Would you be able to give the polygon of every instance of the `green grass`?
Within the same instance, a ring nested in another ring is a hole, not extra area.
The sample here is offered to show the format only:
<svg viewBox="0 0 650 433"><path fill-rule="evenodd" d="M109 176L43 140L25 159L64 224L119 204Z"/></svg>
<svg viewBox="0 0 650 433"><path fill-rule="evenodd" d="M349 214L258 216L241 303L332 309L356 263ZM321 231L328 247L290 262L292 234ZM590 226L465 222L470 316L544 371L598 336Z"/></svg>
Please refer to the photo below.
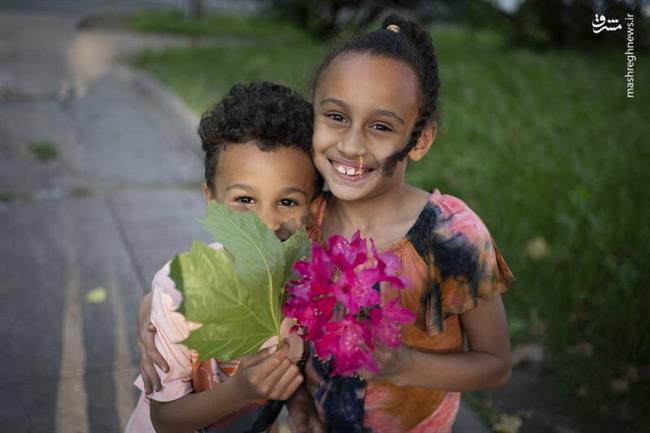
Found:
<svg viewBox="0 0 650 433"><path fill-rule="evenodd" d="M59 157L59 151L55 144L48 141L35 141L27 144L26 148L29 153L34 157L40 161L46 162L54 160Z"/></svg>
<svg viewBox="0 0 650 433"><path fill-rule="evenodd" d="M650 297L645 278L650 260L650 194L647 170L650 165L650 124L646 119L650 108L650 74L637 63L635 99L626 99L623 75L626 60L618 51L586 53L553 51L540 53L519 49L506 49L496 35L452 29L432 32L439 56L442 91L443 123L434 147L425 160L409 168L408 180L425 189L437 188L463 198L486 222L519 281L505 297L514 341L541 339L550 347L554 382L569 406L568 412L580 415L588 431L641 431L650 421L649 383L632 383L629 396L613 396L609 383L629 366L650 366L650 332L650 317L647 313ZM144 52L135 63L161 79L199 113L219 98L235 82L263 79L289 84L306 92L310 73L329 47L301 37L290 41L266 40L257 46L180 49ZM629 400L637 417L627 424L620 424L617 404ZM534 258L525 247L534 238L543 239L548 246L548 255ZM572 354L571 347L586 340L595 348L591 358ZM578 398L575 393L584 385L589 391L586 397ZM580 311L582 320L568 320Z"/></svg>
<svg viewBox="0 0 650 433"><path fill-rule="evenodd" d="M142 32L161 33L167 33L188 36L224 36L238 38L261 38L288 39L292 40L305 36L304 32L288 23L259 16L220 15L210 14L198 20L192 21L184 19L180 13L172 11L144 11L131 16L129 24L133 30Z"/></svg>
<svg viewBox="0 0 650 433"><path fill-rule="evenodd" d="M12 194L7 192L0 192L0 203L8 203L12 202L14 198Z"/></svg>

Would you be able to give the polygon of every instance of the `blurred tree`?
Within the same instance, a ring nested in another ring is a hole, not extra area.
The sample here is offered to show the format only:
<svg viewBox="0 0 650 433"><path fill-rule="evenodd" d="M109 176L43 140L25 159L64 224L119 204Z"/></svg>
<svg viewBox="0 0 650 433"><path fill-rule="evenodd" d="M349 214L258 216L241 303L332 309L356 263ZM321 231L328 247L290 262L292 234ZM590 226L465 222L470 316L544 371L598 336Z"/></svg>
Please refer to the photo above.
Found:
<svg viewBox="0 0 650 433"><path fill-rule="evenodd" d="M410 15L421 21L428 21L431 17L431 4L436 2L417 0L377 0L371 1L363 0L261 0L270 6L270 10L278 16L290 20L305 29L317 39L326 39L334 36L346 27L355 30L363 28L380 17L383 11L388 8L408 10ZM454 3L450 0L446 0L445 3Z"/></svg>
<svg viewBox="0 0 650 433"><path fill-rule="evenodd" d="M605 44L620 44L622 32L602 32L596 38L591 30L591 23L596 13L612 18L618 18L625 28L624 19L629 12L635 16L635 45L640 49L650 47L650 26L648 14L650 6L646 0L515 0L513 9L505 10L500 0L324 0L262 0L278 16L292 21L318 39L326 39L336 35L343 29L359 31L380 17L390 9L404 13L423 23L433 20L437 22L450 22L468 25L472 27L489 27L504 34L512 43L540 48L548 48L601 46Z"/></svg>
<svg viewBox="0 0 650 433"><path fill-rule="evenodd" d="M649 28L648 17L644 16L643 5L647 4L647 0L523 0L514 12L508 15L509 25L503 28L512 42L541 48L552 47L586 47L591 45L616 44L620 45L621 37L620 32L602 32L596 38L591 30L591 24L596 14L602 14L611 19L618 18L625 32L626 25L624 20L628 12L635 16L635 45L640 48L649 47L648 32Z"/></svg>
<svg viewBox="0 0 650 433"><path fill-rule="evenodd" d="M185 0L184 15L186 20L197 20L203 17L205 9L204 0Z"/></svg>

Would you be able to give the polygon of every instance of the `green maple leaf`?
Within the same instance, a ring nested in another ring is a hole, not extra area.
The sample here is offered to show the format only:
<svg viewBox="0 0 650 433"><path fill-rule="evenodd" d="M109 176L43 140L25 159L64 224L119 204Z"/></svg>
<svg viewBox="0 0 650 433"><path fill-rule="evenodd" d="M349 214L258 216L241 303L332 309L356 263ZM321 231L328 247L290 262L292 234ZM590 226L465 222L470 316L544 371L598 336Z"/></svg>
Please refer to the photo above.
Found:
<svg viewBox="0 0 650 433"><path fill-rule="evenodd" d="M224 248L215 250L200 242L194 242L191 251L175 257L171 264L170 276L184 297L179 310L189 321L201 323L202 327L191 332L183 344L197 351L201 359L215 357L222 360L236 359L258 349L263 342L273 335L278 336L282 319L281 306L286 281L291 278L293 262L309 255L309 243L304 228L295 233L283 243L251 212L243 213L230 210L226 205L211 203L208 208L208 218L202 222L204 226Z"/></svg>

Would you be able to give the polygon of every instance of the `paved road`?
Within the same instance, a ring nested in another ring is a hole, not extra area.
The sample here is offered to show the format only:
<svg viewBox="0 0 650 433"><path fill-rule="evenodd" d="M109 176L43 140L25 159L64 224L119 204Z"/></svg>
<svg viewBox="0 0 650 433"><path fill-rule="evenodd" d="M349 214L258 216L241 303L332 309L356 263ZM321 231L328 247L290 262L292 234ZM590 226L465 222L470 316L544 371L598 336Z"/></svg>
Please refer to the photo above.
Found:
<svg viewBox="0 0 650 433"><path fill-rule="evenodd" d="M65 83L67 50L74 37L76 14L0 12L0 171L0 239L0 274L4 276L0 291L1 340L5 342L4 357L6 364L0 373L0 425L18 432L120 432L134 403L135 391L131 384L135 374L136 354L134 321L136 304L156 269L175 252L188 248L192 239L206 239L197 222L204 210L200 194L201 164L195 126L186 112L156 86L126 68L109 69L88 87L84 97L63 104L58 101L61 83ZM48 141L56 146L61 156L49 162L39 161L26 149L33 141Z"/></svg>
<svg viewBox="0 0 650 433"><path fill-rule="evenodd" d="M154 273L173 254L188 248L192 239L207 239L196 221L204 214L199 185L202 171L195 116L150 79L127 68L105 65L83 77L83 91L70 91L78 74L77 48L80 44L75 28L82 10L35 11L38 0L26 3L30 10L0 10L0 252L0 318L0 340L6 343L4 367L0 373L0 426L15 432L109 433L122 431L137 396L132 381L136 374L136 333L134 321L136 305ZM50 161L41 161L28 150L30 142L47 141L56 147L60 156ZM470 413L462 412L457 433L485 431Z"/></svg>

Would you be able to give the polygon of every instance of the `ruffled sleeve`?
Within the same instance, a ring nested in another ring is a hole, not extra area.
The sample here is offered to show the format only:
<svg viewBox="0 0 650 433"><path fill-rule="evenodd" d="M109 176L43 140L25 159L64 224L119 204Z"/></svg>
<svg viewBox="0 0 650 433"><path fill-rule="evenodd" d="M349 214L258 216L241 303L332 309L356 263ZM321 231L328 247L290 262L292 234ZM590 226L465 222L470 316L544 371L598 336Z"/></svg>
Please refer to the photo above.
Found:
<svg viewBox="0 0 650 433"><path fill-rule="evenodd" d="M427 333L433 335L443 332L443 324L445 319L453 315L462 313L476 306L481 299L488 299L508 290L515 279L482 220L461 200L453 196L443 195L436 191L420 216L416 224L417 229L410 233L410 239L427 265L430 285L425 292L424 300L424 320Z"/></svg>

